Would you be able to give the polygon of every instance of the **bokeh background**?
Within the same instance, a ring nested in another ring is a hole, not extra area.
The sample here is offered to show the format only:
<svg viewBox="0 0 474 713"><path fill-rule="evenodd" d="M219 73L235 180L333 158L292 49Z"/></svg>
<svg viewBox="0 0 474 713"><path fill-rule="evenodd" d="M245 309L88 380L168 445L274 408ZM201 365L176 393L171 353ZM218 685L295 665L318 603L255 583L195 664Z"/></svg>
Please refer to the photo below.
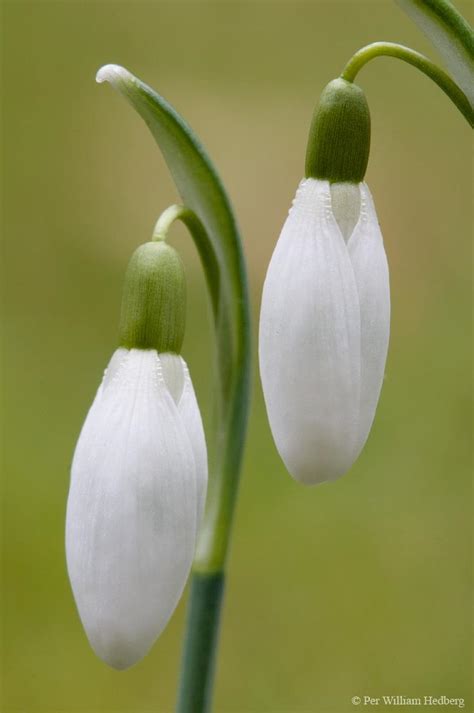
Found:
<svg viewBox="0 0 474 713"><path fill-rule="evenodd" d="M203 141L227 187L241 227L248 262L255 331L265 270L302 172L308 126L317 96L357 48L373 40L398 40L436 57L427 41L391 0L356 1L150 2L8 0L2 4L3 74L3 371L2 592L3 713L168 713L174 706L186 597L150 654L134 668L121 674L106 667L90 650L76 612L65 569L63 535L70 462L78 432L116 341L122 278L131 251L149 238L157 215L178 197L163 161L144 124L109 86L94 84L95 70L108 61L123 64L158 90L181 112ZM386 378L374 428L363 454L347 476L335 483L307 489L290 480L273 446L255 365L252 412L230 562L215 694L217 713L350 713L352 695L459 696L471 710L470 608L471 306L472 175L468 124L435 85L407 65L381 57L358 75L372 109L373 142L367 179L376 202L390 263L393 316ZM205 286L193 245L183 228L175 227L173 241L185 259L189 286L188 324L184 354L191 368L207 423L211 413L213 348ZM459 9L473 22L471 3L458 2Z"/></svg>

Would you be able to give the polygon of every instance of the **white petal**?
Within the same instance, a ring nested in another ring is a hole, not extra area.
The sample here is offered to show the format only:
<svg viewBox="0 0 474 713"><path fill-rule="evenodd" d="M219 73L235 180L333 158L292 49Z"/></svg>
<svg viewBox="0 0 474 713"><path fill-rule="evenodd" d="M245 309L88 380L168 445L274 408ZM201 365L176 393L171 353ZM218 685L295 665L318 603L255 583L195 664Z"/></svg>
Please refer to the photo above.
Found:
<svg viewBox="0 0 474 713"><path fill-rule="evenodd" d="M204 510L206 495L208 475L208 468L207 451L203 426L200 412L188 368L184 360L180 355L169 353L159 355L165 381L177 405L178 411L188 436L192 449L195 461L197 496L197 512L196 527L199 528Z"/></svg>
<svg viewBox="0 0 474 713"><path fill-rule="evenodd" d="M331 204L332 212L340 229L346 244L353 232L360 219L361 207L361 200L359 184L344 182L340 183L334 183L330 184Z"/></svg>
<svg viewBox="0 0 474 713"><path fill-rule="evenodd" d="M390 298L388 265L382 238L372 198L367 186L364 182L360 187L361 217L348 243L348 250L353 268L358 290L361 320L361 379L359 429L359 453L365 443L371 428L383 381L389 339L390 323Z"/></svg>
<svg viewBox="0 0 474 713"><path fill-rule="evenodd" d="M189 572L195 547L196 515L195 466L190 444L175 405L163 381L156 351L118 350L114 356L80 436L73 461L66 527L66 550L69 574L81 619L91 644L98 656L115 668L127 668L145 655L168 621L180 597Z"/></svg>
<svg viewBox="0 0 474 713"><path fill-rule="evenodd" d="M353 462L357 445L360 377L360 321L357 288L346 245L332 213L329 183L307 178L301 184L269 265L262 296L259 350L261 376L269 420L276 446L290 473L298 480L310 484L336 478L344 473Z"/></svg>

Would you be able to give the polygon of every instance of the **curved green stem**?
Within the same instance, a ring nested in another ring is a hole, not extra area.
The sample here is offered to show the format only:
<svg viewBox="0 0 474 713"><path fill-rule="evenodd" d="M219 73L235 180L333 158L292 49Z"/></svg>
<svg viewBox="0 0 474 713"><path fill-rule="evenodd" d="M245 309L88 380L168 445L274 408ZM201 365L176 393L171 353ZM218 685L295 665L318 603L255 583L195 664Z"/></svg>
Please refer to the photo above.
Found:
<svg viewBox="0 0 474 713"><path fill-rule="evenodd" d="M400 44L388 42L377 42L368 45L357 51L346 65L340 76L347 81L353 82L358 72L371 60L380 56L389 56L405 61L418 69L431 79L442 89L472 126L474 125L474 112L467 97L449 75L422 54Z"/></svg>
<svg viewBox="0 0 474 713"><path fill-rule="evenodd" d="M171 226L175 221L183 218L190 210L183 205L179 204L173 204L163 211L156 222L153 233L152 240L155 241L164 241L167 239L169 230Z"/></svg>
<svg viewBox="0 0 474 713"><path fill-rule="evenodd" d="M218 260L212 243L202 223L194 211L181 204L173 204L162 213L155 224L152 239L157 241L166 240L171 226L175 221L180 220L188 229L193 239L200 258L210 296L214 319L216 319L218 312L219 286L220 281Z"/></svg>

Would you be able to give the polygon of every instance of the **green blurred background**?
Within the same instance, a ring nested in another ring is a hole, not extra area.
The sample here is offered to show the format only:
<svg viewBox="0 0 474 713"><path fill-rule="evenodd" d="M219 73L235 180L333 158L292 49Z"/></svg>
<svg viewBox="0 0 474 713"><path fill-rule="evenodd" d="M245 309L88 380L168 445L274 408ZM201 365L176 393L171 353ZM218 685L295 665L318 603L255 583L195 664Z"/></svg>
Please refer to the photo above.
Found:
<svg viewBox="0 0 474 713"><path fill-rule="evenodd" d="M3 150L4 184L3 321L4 433L2 613L3 713L93 713L171 711L174 703L186 597L149 655L131 671L116 673L91 652L76 612L65 569L63 535L70 462L78 432L115 344L123 273L132 250L149 237L158 213L178 198L166 167L144 124L111 88L94 84L95 71L106 62L122 63L162 93L191 124L207 148L228 189L242 230L250 277L255 331L264 272L302 172L308 124L318 95L356 49L373 40L397 40L437 57L426 40L391 0L287 2L9 1L3 3ZM374 428L363 454L346 478L308 490L290 480L272 444L256 368L250 427L232 547L215 694L216 713L350 713L352 695L462 696L471 709L470 609L471 313L471 171L469 126L438 88L408 65L383 57L364 69L358 79L367 94L373 118L373 142L367 179L375 199L390 262L393 317L386 378ZM181 227L175 227L173 241L184 257L190 286L185 353L209 424L212 389L212 341L204 280L191 242ZM460 1L457 6L472 21L472 5Z"/></svg>

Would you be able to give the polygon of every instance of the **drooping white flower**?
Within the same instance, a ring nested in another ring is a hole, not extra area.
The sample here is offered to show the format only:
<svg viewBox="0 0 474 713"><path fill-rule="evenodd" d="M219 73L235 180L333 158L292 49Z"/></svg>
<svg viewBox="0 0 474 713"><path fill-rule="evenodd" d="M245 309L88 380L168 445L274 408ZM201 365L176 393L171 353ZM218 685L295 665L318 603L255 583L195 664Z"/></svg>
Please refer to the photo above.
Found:
<svg viewBox="0 0 474 713"><path fill-rule="evenodd" d="M390 305L388 267L383 242L370 192L365 183L332 183L307 177L301 182L269 265L262 296L259 347L260 372L269 421L277 448L287 468L294 478L306 484L313 484L337 478L348 470L364 446L372 424L382 384L389 337Z"/></svg>
<svg viewBox="0 0 474 713"><path fill-rule="evenodd" d="M197 529L203 512L207 479L207 456L201 418L187 366L178 354L158 354L155 349L119 349L114 353L83 427L73 459L66 525L66 549L68 570L78 610L91 645L98 656L117 669L127 668L144 656L166 625L178 602L190 569L195 549Z"/></svg>

